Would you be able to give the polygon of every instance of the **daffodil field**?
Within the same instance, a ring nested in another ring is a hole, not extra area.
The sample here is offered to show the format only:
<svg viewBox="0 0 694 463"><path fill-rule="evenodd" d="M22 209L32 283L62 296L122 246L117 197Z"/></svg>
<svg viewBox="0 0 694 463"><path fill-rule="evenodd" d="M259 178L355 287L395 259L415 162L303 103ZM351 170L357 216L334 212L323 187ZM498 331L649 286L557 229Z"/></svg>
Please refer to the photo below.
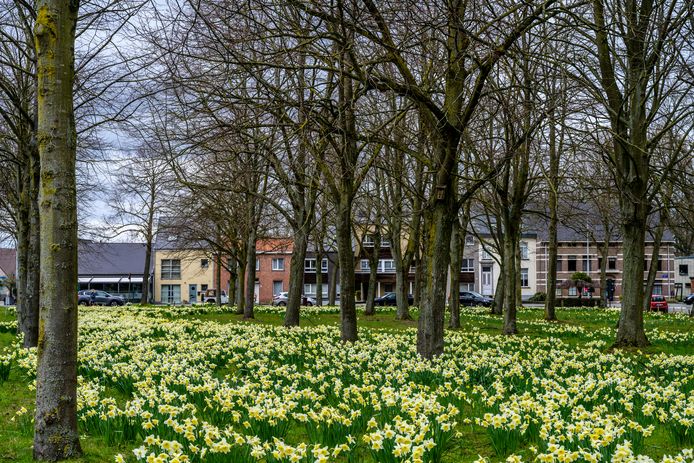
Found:
<svg viewBox="0 0 694 463"><path fill-rule="evenodd" d="M558 311L562 323L543 322L541 310L520 310L520 337L500 336L497 319L482 308L463 309L463 329L446 333L446 354L432 362L420 360L415 353L416 325L393 321L393 309L384 309L359 332L360 340L350 346L339 342L336 308L304 309L302 329L277 327L283 313L279 307L257 307L259 322L241 322L240 317L217 307L131 307L87 308L80 311L79 410L80 433L105 449L110 461L183 462L455 462L459 461L558 462L694 462L694 320L684 315L646 315L647 333L654 346L643 352L614 352L607 349L614 335L617 312L605 310L577 309ZM32 434L31 406L8 395L30 397L35 370L35 351L19 349L11 316L0 318L0 340L6 341L0 359L0 405L9 409L0 418L0 438L9 439L16 448L0 447L0 460L11 454L20 460Z"/></svg>

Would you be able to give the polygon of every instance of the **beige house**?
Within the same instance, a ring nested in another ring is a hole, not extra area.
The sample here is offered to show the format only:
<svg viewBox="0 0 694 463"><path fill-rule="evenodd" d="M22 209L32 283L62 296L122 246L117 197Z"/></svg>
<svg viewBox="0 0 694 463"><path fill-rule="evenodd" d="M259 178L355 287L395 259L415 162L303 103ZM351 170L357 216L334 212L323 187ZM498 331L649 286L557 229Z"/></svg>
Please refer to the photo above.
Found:
<svg viewBox="0 0 694 463"><path fill-rule="evenodd" d="M154 302L168 304L197 303L202 301L201 295L208 289L214 288L214 262L209 257L205 250L200 247L196 249L184 248L178 243L174 236L160 233L157 239L153 256L154 261L153 286Z"/></svg>

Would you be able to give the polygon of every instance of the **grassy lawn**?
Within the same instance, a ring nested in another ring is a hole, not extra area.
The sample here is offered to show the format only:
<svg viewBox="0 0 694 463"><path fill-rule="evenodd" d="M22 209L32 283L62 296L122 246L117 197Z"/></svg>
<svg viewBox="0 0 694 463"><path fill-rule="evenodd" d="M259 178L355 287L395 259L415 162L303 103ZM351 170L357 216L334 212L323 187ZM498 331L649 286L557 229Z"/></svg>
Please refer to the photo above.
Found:
<svg viewBox="0 0 694 463"><path fill-rule="evenodd" d="M223 392L188 393L186 400L196 404L197 416L216 426L269 439L277 432L290 447L318 440L329 446L339 444L350 431L358 434L349 458L341 454L334 461L394 461L371 449L364 440L372 428L351 423L332 440L315 433L315 429L327 432L326 422L316 417L316 428L292 420L285 431L275 431L263 419L244 415L251 428L228 422L229 412L220 411L226 395L237 398L232 409L247 413L246 402L267 388L270 396L282 401L290 386L320 392L322 406L355 407L345 388L334 397L311 376L327 372L332 384L360 387L373 381L380 393L392 383L415 398L420 392L441 395L440 403L459 409L449 435L441 431L442 462L475 461L480 455L489 461L502 462L510 453L532 462L538 453L547 452L547 439L539 431L515 438L513 432L494 437L493 427L481 420L484 413L513 416L502 404L543 389L538 381L559 380L558 391L578 391L583 387L572 382L582 377L608 382L612 373L627 384L639 384L638 376L665 392L672 383L684 396L661 405L664 411L686 406L694 388L694 320L682 315L645 314L645 325L652 345L642 350L618 354L614 360L609 347L614 337L618 315L617 311L559 309L559 323L545 323L541 309L519 310L519 335L511 340L501 335L502 319L479 309L462 309L461 328L447 334L450 367L418 367L412 364L417 311L413 310L413 321L396 321L394 311L386 309L373 316L358 315L362 348L372 350L367 358L358 352L343 353L335 340L340 314L309 310L302 314L302 330L282 330L283 316L274 309L259 307L252 321L229 311L173 309L84 309L81 313L81 352L92 352L91 361L82 363L83 394L92 393L101 401L113 399L113 406L125 411L136 394L156 393L156 398L178 407L178 400L162 399L163 389L150 389L137 381L152 377L171 391L185 392L187 385L205 381ZM578 407L603 411L592 420L606 419L621 422L616 414L653 428L642 437L637 452L657 460L694 445L694 429L678 434L668 422L660 422L640 413L641 399L615 383L614 404L605 389L597 402L583 400L556 414L573 426L578 419L570 415ZM11 369L9 378L0 384L0 461L31 462L31 415L34 401L30 367L21 367L19 357ZM93 420L82 422L83 462L113 461L118 453L135 462L132 450L140 446L149 433L184 441L158 422L151 430L140 429L127 439ZM16 337L6 328L15 316L0 312L0 355L15 351ZM398 406L368 413L379 420L374 429L386 429L398 416ZM557 369L540 357L556 349L574 360ZM191 461L251 461L215 453ZM507 356L527 370L513 377L513 361L506 366ZM239 396L231 387L251 387L251 396ZM286 461L268 455L256 461L270 462ZM385 370L393 379L372 380ZM448 417L434 406L428 414ZM172 416L190 416L185 407ZM293 411L317 404L315 398ZM29 411L22 417L15 414L23 407ZM325 361L326 365L318 366L306 362ZM574 366L581 373L571 377ZM406 372L406 377L397 379L400 371ZM191 373L203 375L191 381ZM525 413L541 415L541 409ZM552 377L562 371L566 378ZM606 398L610 406L600 408Z"/></svg>

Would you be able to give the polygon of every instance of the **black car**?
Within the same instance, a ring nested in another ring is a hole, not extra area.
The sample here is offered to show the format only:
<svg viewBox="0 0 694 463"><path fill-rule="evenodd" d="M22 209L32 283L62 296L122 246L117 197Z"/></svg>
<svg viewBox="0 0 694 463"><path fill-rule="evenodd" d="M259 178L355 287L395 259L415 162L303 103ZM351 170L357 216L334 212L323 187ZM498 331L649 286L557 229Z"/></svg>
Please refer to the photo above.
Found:
<svg viewBox="0 0 694 463"><path fill-rule="evenodd" d="M396 293L392 292L388 292L382 296L374 299L374 304L382 306L396 306ZM412 305L414 300L413 296L409 293L407 297L408 301L408 305Z"/></svg>
<svg viewBox="0 0 694 463"><path fill-rule="evenodd" d="M694 293L692 293L684 298L683 302L688 305L690 305L694 304Z"/></svg>
<svg viewBox="0 0 694 463"><path fill-rule="evenodd" d="M120 306L125 304L125 300L121 297L112 295L104 291L98 290L82 290L78 292L78 305L92 305L92 300L94 305ZM94 293L94 298L92 298L92 293Z"/></svg>
<svg viewBox="0 0 694 463"><path fill-rule="evenodd" d="M480 306L491 307L495 301L492 298L482 295L474 291L461 291L459 297L459 301L460 305L465 306Z"/></svg>

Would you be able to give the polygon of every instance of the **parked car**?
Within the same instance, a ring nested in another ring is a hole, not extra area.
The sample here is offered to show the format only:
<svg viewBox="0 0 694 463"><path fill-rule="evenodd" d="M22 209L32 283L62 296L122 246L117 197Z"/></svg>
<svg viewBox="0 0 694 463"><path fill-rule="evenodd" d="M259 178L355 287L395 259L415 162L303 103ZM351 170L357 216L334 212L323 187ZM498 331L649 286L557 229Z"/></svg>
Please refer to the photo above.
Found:
<svg viewBox="0 0 694 463"><path fill-rule="evenodd" d="M288 301L288 292L282 292L273 296L272 306L286 306ZM317 303L314 298L301 295L302 299L301 306L313 306Z"/></svg>
<svg viewBox="0 0 694 463"><path fill-rule="evenodd" d="M124 298L110 294L104 291L98 290L82 290L78 292L78 305L92 305L92 292L95 293L94 303L96 305L120 306L125 304Z"/></svg>
<svg viewBox="0 0 694 463"><path fill-rule="evenodd" d="M202 295L202 303L216 303L216 289L207 289ZM226 292L222 289L220 298L221 304L227 304L229 301Z"/></svg>
<svg viewBox="0 0 694 463"><path fill-rule="evenodd" d="M374 304L382 306L396 306L396 293L392 292L388 292L382 296L374 299ZM413 295L408 294L407 298L409 303L407 304L412 305L414 301Z"/></svg>
<svg viewBox="0 0 694 463"><path fill-rule="evenodd" d="M474 291L461 291L459 297L459 301L460 305L465 306L478 306L491 307L495 301L491 298L483 295Z"/></svg>
<svg viewBox="0 0 694 463"><path fill-rule="evenodd" d="M651 295L650 310L653 311L662 311L666 313L668 312L668 305L667 301L665 297L661 295Z"/></svg>
<svg viewBox="0 0 694 463"><path fill-rule="evenodd" d="M694 293L692 293L684 298L683 302L688 305L690 305L694 304Z"/></svg>

